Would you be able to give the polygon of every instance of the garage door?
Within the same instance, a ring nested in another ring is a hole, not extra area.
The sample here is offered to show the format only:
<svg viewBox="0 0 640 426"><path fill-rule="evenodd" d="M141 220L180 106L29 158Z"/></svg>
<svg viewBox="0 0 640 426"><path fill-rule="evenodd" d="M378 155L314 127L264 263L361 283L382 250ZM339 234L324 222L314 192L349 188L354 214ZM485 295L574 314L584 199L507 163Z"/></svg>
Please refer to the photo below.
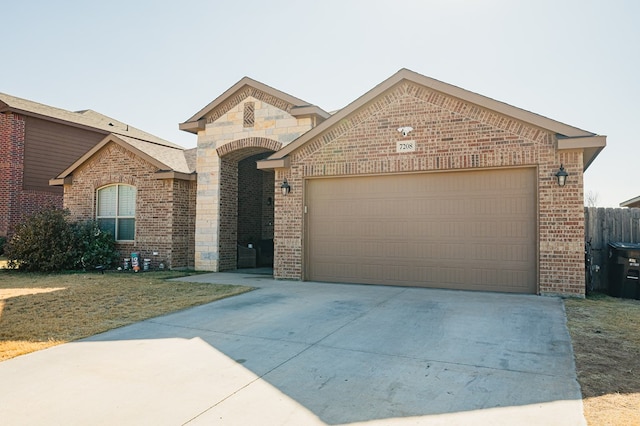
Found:
<svg viewBox="0 0 640 426"><path fill-rule="evenodd" d="M305 279L317 281L418 286L455 289L536 293L536 211L535 168L482 171L435 173L319 179L309 179L306 183L305 248Z"/></svg>

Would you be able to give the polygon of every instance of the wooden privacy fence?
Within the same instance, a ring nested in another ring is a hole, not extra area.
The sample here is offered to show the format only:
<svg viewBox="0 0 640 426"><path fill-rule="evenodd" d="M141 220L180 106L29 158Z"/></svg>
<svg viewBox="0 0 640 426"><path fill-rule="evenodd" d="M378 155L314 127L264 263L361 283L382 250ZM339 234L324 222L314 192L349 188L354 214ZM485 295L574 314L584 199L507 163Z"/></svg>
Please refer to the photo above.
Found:
<svg viewBox="0 0 640 426"><path fill-rule="evenodd" d="M607 208L585 207L585 240L591 242L591 252L593 260L593 289L598 290L606 290L608 286L608 280L609 242L640 243L640 208Z"/></svg>

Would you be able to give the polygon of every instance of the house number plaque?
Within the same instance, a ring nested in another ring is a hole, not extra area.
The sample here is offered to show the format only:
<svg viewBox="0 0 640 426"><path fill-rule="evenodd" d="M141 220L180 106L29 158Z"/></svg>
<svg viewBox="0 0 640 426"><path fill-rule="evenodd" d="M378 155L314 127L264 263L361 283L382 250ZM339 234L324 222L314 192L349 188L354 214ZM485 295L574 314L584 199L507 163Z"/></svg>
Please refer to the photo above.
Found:
<svg viewBox="0 0 640 426"><path fill-rule="evenodd" d="M416 141L414 140L408 140L406 141L398 141L396 145L396 152L399 153L415 152L416 148Z"/></svg>

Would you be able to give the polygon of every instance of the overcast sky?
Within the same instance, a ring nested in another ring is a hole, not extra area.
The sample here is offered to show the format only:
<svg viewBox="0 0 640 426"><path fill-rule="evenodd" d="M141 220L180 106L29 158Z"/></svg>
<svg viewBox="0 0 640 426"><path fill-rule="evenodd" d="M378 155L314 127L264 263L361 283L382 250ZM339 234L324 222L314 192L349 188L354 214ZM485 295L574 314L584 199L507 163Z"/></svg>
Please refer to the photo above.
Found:
<svg viewBox="0 0 640 426"><path fill-rule="evenodd" d="M92 109L186 147L195 147L197 136L177 130L179 125L246 75L329 111L342 108L402 68L410 70L607 137L607 146L585 173L585 193L596 194L599 206L613 206L640 195L640 149L635 130L640 121L640 3L636 0L467 0L415 0L229 1L199 0L19 1L0 0L2 39L0 70L0 92L70 110Z"/></svg>

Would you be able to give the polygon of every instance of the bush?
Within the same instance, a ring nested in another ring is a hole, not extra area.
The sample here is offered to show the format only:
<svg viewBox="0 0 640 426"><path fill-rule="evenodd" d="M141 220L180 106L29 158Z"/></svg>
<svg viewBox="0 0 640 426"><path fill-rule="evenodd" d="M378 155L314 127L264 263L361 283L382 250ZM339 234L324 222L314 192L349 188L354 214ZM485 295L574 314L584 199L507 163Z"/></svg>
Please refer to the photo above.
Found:
<svg viewBox="0 0 640 426"><path fill-rule="evenodd" d="M56 208L47 208L29 217L17 227L16 232L6 246L5 253L9 260L9 267L30 271L41 271L48 272L69 269L73 266L74 240L73 232L67 220L69 212Z"/></svg>
<svg viewBox="0 0 640 426"><path fill-rule="evenodd" d="M23 223L19 225L14 235L5 247L5 253L9 260L9 267L29 271L36 271L49 272L76 269L92 268L98 265L112 266L117 259L117 255L113 238L110 234L100 231L95 222L77 223L72 223L68 221L69 212L58 208L48 208L27 218Z"/></svg>
<svg viewBox="0 0 640 426"><path fill-rule="evenodd" d="M0 256L4 255L4 248L6 244L7 240L7 238L3 236L0 236Z"/></svg>
<svg viewBox="0 0 640 426"><path fill-rule="evenodd" d="M95 221L89 221L82 223L77 223L73 225L73 229L76 242L75 246L76 250L76 261L75 266L84 269L89 268L93 268L99 265L106 267L113 266L119 259L118 254L115 248L115 242L113 236L109 233L101 231L98 225Z"/></svg>

